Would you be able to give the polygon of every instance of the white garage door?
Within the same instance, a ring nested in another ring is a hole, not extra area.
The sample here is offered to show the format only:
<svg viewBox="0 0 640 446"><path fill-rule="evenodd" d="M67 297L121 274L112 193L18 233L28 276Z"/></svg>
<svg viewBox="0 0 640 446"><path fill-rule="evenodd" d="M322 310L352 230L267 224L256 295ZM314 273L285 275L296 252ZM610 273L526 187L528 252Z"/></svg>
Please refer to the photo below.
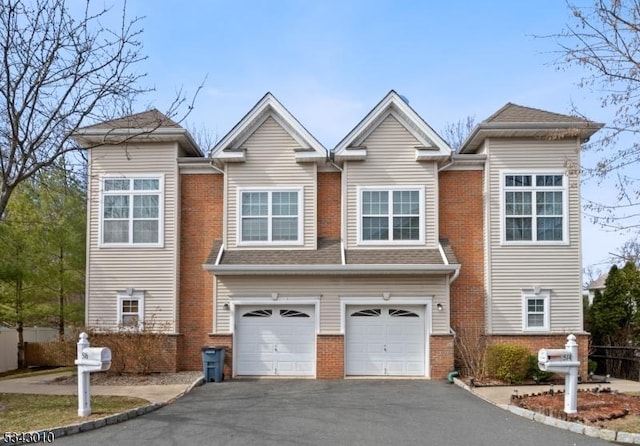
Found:
<svg viewBox="0 0 640 446"><path fill-rule="evenodd" d="M347 306L346 337L346 375L415 376L425 376L425 315L424 306L374 306Z"/></svg>
<svg viewBox="0 0 640 446"><path fill-rule="evenodd" d="M315 315L313 306L289 307L263 306L265 307L240 307L237 312L236 337L236 375L253 376L315 376Z"/></svg>

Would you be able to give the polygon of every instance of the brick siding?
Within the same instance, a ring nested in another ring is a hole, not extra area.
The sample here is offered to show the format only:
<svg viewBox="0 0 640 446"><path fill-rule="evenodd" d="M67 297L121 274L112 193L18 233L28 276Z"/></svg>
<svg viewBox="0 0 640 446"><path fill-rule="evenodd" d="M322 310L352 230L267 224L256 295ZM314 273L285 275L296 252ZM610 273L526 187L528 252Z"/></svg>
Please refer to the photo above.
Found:
<svg viewBox="0 0 640 446"><path fill-rule="evenodd" d="M319 238L338 239L341 237L341 177L339 172L319 172L317 175L317 186L318 190L317 205L317 229Z"/></svg>
<svg viewBox="0 0 640 446"><path fill-rule="evenodd" d="M179 331L181 335L179 345L178 364L179 370L200 370L202 366L201 355L201 348L211 342L208 334L212 332L213 310L213 275L202 268L215 240L222 239L223 199L223 176L218 174L184 174L180 176L181 186L180 254L179 293Z"/></svg>
<svg viewBox="0 0 640 446"><path fill-rule="evenodd" d="M317 354L316 375L318 379L342 379L344 376L344 335L317 335Z"/></svg>

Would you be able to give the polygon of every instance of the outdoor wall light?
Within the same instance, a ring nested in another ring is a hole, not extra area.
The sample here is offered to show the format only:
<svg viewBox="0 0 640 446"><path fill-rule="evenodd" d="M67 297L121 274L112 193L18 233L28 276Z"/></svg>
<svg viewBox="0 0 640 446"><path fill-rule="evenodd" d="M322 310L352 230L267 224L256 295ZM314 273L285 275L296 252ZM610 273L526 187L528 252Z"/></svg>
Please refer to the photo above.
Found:
<svg viewBox="0 0 640 446"><path fill-rule="evenodd" d="M230 310L230 305L228 303L224 303L226 304L223 304L223 310L228 311Z"/></svg>
<svg viewBox="0 0 640 446"><path fill-rule="evenodd" d="M441 303L437 303L436 305L437 311L441 312L443 309L443 305Z"/></svg>

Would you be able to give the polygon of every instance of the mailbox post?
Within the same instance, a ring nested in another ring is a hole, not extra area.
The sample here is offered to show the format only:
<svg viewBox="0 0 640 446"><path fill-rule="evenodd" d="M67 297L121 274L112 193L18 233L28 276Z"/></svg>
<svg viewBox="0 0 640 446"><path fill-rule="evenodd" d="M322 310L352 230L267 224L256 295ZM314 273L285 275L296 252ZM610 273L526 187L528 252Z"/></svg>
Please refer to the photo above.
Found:
<svg viewBox="0 0 640 446"><path fill-rule="evenodd" d="M568 414L573 414L577 413L577 395L578 373L580 363L578 360L578 345L576 341L576 337L571 333L567 338L567 342L564 349L540 349L538 355L539 368L544 371L565 374L565 394L564 411Z"/></svg>
<svg viewBox="0 0 640 446"><path fill-rule="evenodd" d="M90 393L90 372L105 371L109 369L111 364L111 353L110 349L105 347L99 348L91 348L88 339L88 334L81 332L77 346L77 358L74 362L78 367L78 416L87 416L91 414Z"/></svg>

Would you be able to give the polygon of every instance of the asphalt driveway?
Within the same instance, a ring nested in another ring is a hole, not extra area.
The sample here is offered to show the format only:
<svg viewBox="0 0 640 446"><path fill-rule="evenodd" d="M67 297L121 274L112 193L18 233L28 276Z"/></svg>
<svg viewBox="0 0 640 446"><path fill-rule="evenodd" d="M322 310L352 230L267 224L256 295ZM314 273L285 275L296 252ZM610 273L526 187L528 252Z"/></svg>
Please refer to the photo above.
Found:
<svg viewBox="0 0 640 446"><path fill-rule="evenodd" d="M461 388L438 381L408 380L351 380L329 381L307 380L278 380L240 381L209 383L197 388L171 405L130 421L55 440L58 445L114 444L123 445L310 445L523 445L606 445L611 443L532 422L509 413L479 399Z"/></svg>

